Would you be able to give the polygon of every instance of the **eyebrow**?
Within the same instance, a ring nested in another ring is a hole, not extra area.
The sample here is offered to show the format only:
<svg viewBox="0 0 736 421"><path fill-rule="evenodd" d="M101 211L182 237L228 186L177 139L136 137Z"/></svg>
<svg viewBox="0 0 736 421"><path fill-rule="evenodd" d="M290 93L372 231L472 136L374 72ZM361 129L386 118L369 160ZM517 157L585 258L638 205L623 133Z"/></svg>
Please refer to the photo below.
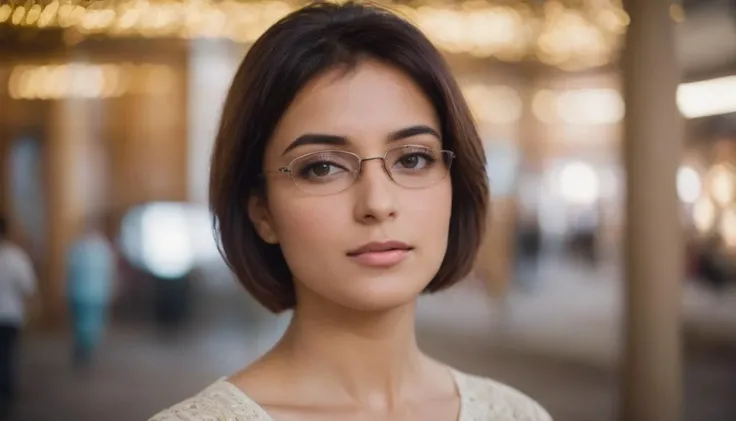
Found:
<svg viewBox="0 0 736 421"><path fill-rule="evenodd" d="M293 141L283 152L282 156L295 149L307 145L319 145L342 146L348 144L348 139L344 136L329 134L308 133L300 136ZM441 141L441 135L434 129L425 125L416 125L395 131L389 134L387 138L389 142L393 142L404 139L420 135L431 135Z"/></svg>

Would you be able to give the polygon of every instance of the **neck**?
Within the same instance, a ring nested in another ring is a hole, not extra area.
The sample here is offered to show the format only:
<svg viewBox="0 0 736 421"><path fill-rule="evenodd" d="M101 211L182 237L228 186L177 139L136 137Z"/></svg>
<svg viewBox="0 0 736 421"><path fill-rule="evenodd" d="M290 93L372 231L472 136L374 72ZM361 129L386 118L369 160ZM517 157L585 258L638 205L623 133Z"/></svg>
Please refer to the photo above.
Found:
<svg viewBox="0 0 736 421"><path fill-rule="evenodd" d="M290 327L277 347L290 362L295 372L312 379L318 377L324 380L326 388L338 387L334 392L342 394L346 400L363 405L389 407L406 398L413 383L419 378L426 360L417 347L414 329L414 303L380 312L362 312L341 307L316 299L301 299L294 313Z"/></svg>

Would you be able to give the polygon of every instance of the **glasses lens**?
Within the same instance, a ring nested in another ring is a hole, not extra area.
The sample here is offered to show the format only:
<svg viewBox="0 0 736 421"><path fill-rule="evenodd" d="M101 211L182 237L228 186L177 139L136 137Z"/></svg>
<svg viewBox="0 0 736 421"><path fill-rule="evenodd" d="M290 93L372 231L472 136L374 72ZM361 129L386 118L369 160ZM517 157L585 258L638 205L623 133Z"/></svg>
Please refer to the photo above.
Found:
<svg viewBox="0 0 736 421"><path fill-rule="evenodd" d="M389 151L386 156L385 163L387 169L396 183L404 187L413 188L419 188L431 186L444 178L449 172L453 156L451 152L422 146L416 146L410 145L396 148Z"/></svg>
<svg viewBox="0 0 736 421"><path fill-rule="evenodd" d="M299 189L310 194L325 195L337 193L348 188L354 181L359 170L360 159L351 153L342 151L324 151L307 154L296 159L289 166L292 179Z"/></svg>

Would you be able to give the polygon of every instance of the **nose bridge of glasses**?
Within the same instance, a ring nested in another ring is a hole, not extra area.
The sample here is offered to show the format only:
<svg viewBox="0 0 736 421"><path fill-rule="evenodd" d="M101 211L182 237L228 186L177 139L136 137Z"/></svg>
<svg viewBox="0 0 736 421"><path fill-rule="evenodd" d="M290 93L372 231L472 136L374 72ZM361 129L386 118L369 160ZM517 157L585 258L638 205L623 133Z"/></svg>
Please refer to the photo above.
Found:
<svg viewBox="0 0 736 421"><path fill-rule="evenodd" d="M359 160L360 162L358 171L356 175L360 176L364 173L365 169L365 163L369 161L380 161L380 165L382 168L384 174L388 175L389 179L394 180L390 172L386 165L386 156L372 156L374 157L360 158Z"/></svg>

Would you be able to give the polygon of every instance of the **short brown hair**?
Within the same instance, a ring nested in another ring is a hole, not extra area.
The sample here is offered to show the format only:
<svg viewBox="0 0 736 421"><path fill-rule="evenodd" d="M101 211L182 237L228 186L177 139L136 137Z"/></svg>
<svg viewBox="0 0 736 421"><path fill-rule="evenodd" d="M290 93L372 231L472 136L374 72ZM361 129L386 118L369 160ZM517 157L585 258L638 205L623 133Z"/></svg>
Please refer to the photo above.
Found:
<svg viewBox="0 0 736 421"><path fill-rule="evenodd" d="M425 292L434 292L452 285L470 273L483 236L488 202L488 186L483 148L467 105L448 66L438 51L419 30L405 20L380 7L353 3L342 4L316 3L289 14L265 32L252 46L238 69L227 97L212 157L210 180L210 204L223 256L242 284L262 305L274 312L294 308L296 301L292 275L278 245L269 245L258 236L248 216L247 197L261 193L264 150L276 126L297 93L312 79L338 66L350 70L363 58L371 58L401 70L415 81L433 105L441 124L444 147L454 151L457 157L450 172L453 194L447 253L439 270Z"/></svg>

